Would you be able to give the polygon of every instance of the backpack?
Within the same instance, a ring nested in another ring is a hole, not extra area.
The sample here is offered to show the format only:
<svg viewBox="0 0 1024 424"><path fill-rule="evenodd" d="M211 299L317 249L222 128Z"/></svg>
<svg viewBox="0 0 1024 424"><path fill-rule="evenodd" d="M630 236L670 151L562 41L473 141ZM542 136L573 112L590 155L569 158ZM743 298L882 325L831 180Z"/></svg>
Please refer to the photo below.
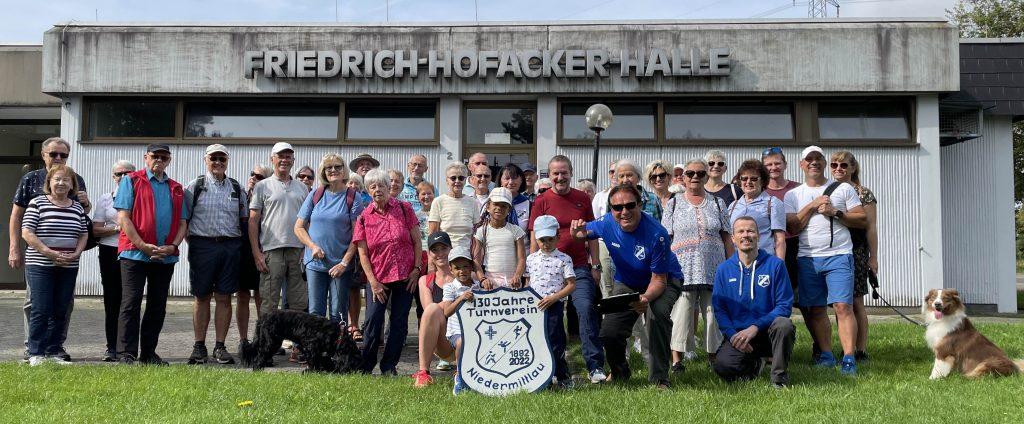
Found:
<svg viewBox="0 0 1024 424"><path fill-rule="evenodd" d="M839 187L841 183L834 180L826 189L823 194L825 196L829 196ZM834 217L830 216L829 218L830 232L830 239L829 248L833 247L834 237Z"/></svg>
<svg viewBox="0 0 1024 424"><path fill-rule="evenodd" d="M198 202L199 197L202 192L205 191L205 175L202 175L197 178L194 192L192 198L190 212L193 213ZM226 177L230 182L232 186L232 191L235 198L238 199L240 212L247 206L242 203L241 188L240 184L234 178ZM247 233L247 229L242 224L243 219L239 217L239 227L242 231L243 235ZM190 215L189 222L192 219Z"/></svg>
<svg viewBox="0 0 1024 424"><path fill-rule="evenodd" d="M352 210L356 193L356 190L351 188L346 188L345 200L347 209L351 220ZM313 194L311 209L312 210L323 197L327 186L322 185L316 189Z"/></svg>
<svg viewBox="0 0 1024 424"><path fill-rule="evenodd" d="M721 204L722 200L716 196L706 193L705 196L709 196L714 203L718 210L718 215L722 232L726 227L725 223L722 219L723 211ZM671 217L669 219L674 219L674 212L677 204L677 200L680 195L685 196L685 192L681 192L673 195L672 199L670 199L671 208L669 214L665 216ZM673 231L671 228L667 228L670 235L673 235Z"/></svg>

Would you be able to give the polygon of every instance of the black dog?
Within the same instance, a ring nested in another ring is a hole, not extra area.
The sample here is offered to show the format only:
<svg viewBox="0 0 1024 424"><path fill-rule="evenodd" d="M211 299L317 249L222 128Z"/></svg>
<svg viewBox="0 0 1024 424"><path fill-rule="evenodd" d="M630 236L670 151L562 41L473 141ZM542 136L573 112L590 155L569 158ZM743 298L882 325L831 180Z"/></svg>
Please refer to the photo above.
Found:
<svg viewBox="0 0 1024 424"><path fill-rule="evenodd" d="M243 346L240 353L242 364L257 370L273 365L273 357L284 339L292 340L301 352L308 360L308 371L339 373L350 373L358 370L361 360L359 348L345 329L325 318L298 311L284 310L276 310L258 319L254 341Z"/></svg>

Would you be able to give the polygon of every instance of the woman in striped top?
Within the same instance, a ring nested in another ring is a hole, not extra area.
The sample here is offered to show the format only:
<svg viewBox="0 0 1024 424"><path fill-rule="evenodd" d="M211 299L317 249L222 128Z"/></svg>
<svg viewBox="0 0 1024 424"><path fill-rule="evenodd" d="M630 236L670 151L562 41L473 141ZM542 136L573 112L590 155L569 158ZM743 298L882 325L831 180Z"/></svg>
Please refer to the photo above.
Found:
<svg viewBox="0 0 1024 424"><path fill-rule="evenodd" d="M60 334L67 318L67 310L72 300L78 268L78 259L85 247L88 235L86 214L81 204L68 197L68 193L78 190L76 175L72 169L64 165L55 165L48 170L44 187L45 196L39 196L31 200L25 212L22 227L22 236L28 244L25 260L27 282L30 288L33 307L29 322L29 334L28 347L31 365L35 366L47 361L64 364L68 363L56 355L59 345Z"/></svg>

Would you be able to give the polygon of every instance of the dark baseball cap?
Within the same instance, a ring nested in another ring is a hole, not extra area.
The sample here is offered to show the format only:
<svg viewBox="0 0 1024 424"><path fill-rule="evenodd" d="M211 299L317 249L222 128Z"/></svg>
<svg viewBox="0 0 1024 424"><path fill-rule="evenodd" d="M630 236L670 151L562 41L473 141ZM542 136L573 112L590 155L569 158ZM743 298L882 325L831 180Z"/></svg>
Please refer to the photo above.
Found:
<svg viewBox="0 0 1024 424"><path fill-rule="evenodd" d="M520 168L524 173L529 172L537 173L537 171L536 167L532 164L528 162L525 162L518 166L520 167Z"/></svg>
<svg viewBox="0 0 1024 424"><path fill-rule="evenodd" d="M158 144L154 143L147 146L146 152L148 153L159 152L163 152L170 153L170 147L166 144Z"/></svg>
<svg viewBox="0 0 1024 424"><path fill-rule="evenodd" d="M443 244L449 247L452 247L452 245L449 234L443 231L438 231L431 233L428 237L427 243L428 249L439 243Z"/></svg>

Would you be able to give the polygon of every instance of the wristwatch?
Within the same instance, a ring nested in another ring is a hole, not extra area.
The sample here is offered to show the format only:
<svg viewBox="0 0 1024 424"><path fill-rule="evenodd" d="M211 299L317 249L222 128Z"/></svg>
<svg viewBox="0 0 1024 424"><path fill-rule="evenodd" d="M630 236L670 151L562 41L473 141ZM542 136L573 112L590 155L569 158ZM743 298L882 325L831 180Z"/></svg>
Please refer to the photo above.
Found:
<svg viewBox="0 0 1024 424"><path fill-rule="evenodd" d="M837 209L834 215L837 218L842 219L845 214L842 210L839 210Z"/></svg>
<svg viewBox="0 0 1024 424"><path fill-rule="evenodd" d="M597 264L593 266L593 269L599 271L603 271L603 268L601 264Z"/></svg>

